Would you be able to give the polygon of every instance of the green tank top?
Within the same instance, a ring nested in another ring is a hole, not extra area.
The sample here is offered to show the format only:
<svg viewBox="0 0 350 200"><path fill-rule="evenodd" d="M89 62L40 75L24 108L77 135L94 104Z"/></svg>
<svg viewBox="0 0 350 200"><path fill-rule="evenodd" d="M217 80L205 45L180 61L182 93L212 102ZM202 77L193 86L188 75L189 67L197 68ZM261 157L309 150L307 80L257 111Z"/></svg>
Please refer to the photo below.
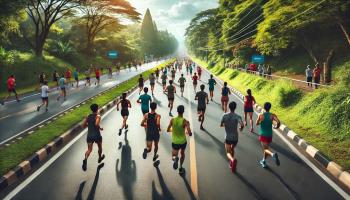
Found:
<svg viewBox="0 0 350 200"><path fill-rule="evenodd" d="M261 121L260 130L260 135L267 137L272 137L272 125L271 114L272 113L266 112L263 114L264 118L262 122Z"/></svg>
<svg viewBox="0 0 350 200"><path fill-rule="evenodd" d="M177 118L173 118L172 129L172 143L177 144L182 144L186 143L186 139L185 130L183 126L184 120L184 118L180 117L175 117Z"/></svg>

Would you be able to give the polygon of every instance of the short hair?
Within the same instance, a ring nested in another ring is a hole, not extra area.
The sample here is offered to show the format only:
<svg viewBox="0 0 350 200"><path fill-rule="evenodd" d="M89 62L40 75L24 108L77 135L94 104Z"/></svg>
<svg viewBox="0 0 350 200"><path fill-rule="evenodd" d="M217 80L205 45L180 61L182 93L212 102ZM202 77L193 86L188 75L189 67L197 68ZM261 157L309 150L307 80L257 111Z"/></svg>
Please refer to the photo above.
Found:
<svg viewBox="0 0 350 200"><path fill-rule="evenodd" d="M184 74L181 74L181 76L184 76Z"/></svg>
<svg viewBox="0 0 350 200"><path fill-rule="evenodd" d="M98 110L98 105L96 104L92 104L90 107L91 111L93 112L97 112Z"/></svg>
<svg viewBox="0 0 350 200"><path fill-rule="evenodd" d="M227 82L224 82L224 86L227 86Z"/></svg>
<svg viewBox="0 0 350 200"><path fill-rule="evenodd" d="M144 89L144 93L148 93L148 87L145 87Z"/></svg>
<svg viewBox="0 0 350 200"><path fill-rule="evenodd" d="M155 102L151 102L150 105L151 110L156 110L157 106L157 103Z"/></svg>
<svg viewBox="0 0 350 200"><path fill-rule="evenodd" d="M205 85L203 83L201 86L200 84L200 89L203 91L205 89Z"/></svg>
<svg viewBox="0 0 350 200"><path fill-rule="evenodd" d="M237 105L236 102L233 101L229 103L229 108L231 111L232 112L236 109Z"/></svg>
<svg viewBox="0 0 350 200"><path fill-rule="evenodd" d="M126 99L127 93L124 92L122 95L122 99Z"/></svg>
<svg viewBox="0 0 350 200"><path fill-rule="evenodd" d="M268 112L269 112L272 106L270 102L265 102L264 107L264 109Z"/></svg>
<svg viewBox="0 0 350 200"><path fill-rule="evenodd" d="M172 85L173 83L173 81L171 80L169 80L169 84Z"/></svg>
<svg viewBox="0 0 350 200"><path fill-rule="evenodd" d="M179 114L183 114L185 109L186 108L182 105L179 105L177 108L178 115Z"/></svg>
<svg viewBox="0 0 350 200"><path fill-rule="evenodd" d="M47 85L48 83L48 81L44 81L44 85Z"/></svg>

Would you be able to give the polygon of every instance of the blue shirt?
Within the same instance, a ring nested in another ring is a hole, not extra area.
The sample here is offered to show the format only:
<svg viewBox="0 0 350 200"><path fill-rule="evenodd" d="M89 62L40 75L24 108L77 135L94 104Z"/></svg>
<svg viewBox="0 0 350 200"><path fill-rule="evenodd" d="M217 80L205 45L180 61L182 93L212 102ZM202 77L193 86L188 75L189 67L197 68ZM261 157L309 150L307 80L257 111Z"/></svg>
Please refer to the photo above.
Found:
<svg viewBox="0 0 350 200"><path fill-rule="evenodd" d="M151 101L152 103L152 99L151 96L147 94L144 94L140 96L139 99L140 101L141 99L141 109L144 111L149 111L149 105Z"/></svg>
<svg viewBox="0 0 350 200"><path fill-rule="evenodd" d="M64 79L63 77L59 79L59 84L60 88L64 88L65 86L65 77Z"/></svg>

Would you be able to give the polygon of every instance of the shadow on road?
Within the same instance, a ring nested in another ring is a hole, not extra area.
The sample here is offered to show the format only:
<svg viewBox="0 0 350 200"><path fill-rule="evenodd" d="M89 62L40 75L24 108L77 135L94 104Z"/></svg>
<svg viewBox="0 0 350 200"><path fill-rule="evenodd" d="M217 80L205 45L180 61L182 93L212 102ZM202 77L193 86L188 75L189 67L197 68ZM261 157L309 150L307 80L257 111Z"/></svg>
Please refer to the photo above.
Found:
<svg viewBox="0 0 350 200"><path fill-rule="evenodd" d="M96 188L98 183L100 170L104 167L104 163L101 163L97 168L95 177L90 191L88 196L87 200L93 200L95 197Z"/></svg>
<svg viewBox="0 0 350 200"><path fill-rule="evenodd" d="M276 177L277 179L284 187L290 194L293 198L293 199L297 200L301 199L300 198L296 191L295 191L284 181L282 177L270 168L265 169L268 171Z"/></svg>
<svg viewBox="0 0 350 200"><path fill-rule="evenodd" d="M86 181L84 181L80 183L79 189L76 196L75 200L82 200L83 199L82 196L82 192L86 183Z"/></svg>
<svg viewBox="0 0 350 200"><path fill-rule="evenodd" d="M240 174L238 173L236 173L236 175L248 188L251 192L256 198L256 199L261 200L266 200L266 198L264 198L253 184L252 184Z"/></svg>
<svg viewBox="0 0 350 200"><path fill-rule="evenodd" d="M186 177L186 173L181 176L185 184L187 190L190 196L191 200L196 200L196 198L187 179Z"/></svg>
<svg viewBox="0 0 350 200"><path fill-rule="evenodd" d="M132 160L131 148L128 141L127 136L127 134L125 134L125 143L122 147L121 154L121 161L117 158L116 167L116 178L119 185L122 186L125 199L129 200L134 199L133 196L133 186L136 180L136 164L134 160ZM121 162L120 170L119 169L119 162Z"/></svg>
<svg viewBox="0 0 350 200"><path fill-rule="evenodd" d="M152 199L155 200L175 200L175 199L172 194L169 190L165 182L162 174L158 167L157 169L156 167L158 177L162 192L161 194L157 191L154 180L153 182L152 180Z"/></svg>

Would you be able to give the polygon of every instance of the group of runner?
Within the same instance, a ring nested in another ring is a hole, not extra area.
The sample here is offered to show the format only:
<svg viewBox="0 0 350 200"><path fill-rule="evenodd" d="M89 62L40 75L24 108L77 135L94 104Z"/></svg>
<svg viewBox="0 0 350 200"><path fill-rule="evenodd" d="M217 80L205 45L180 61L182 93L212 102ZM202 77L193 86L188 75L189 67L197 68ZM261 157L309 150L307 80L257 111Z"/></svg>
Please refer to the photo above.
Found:
<svg viewBox="0 0 350 200"><path fill-rule="evenodd" d="M200 129L205 130L203 126L205 117L206 105L213 101L214 93L214 89L217 84L212 74L207 83L209 86L209 96L205 89L205 84L200 84L200 91L196 92L196 87L202 75L202 69L196 66L194 62L188 60L182 61L178 60L162 69L157 69L149 77L152 95L148 94L148 88L144 86L144 78L140 74L139 81L139 96L137 103L141 104L142 119L141 126L145 128L146 136L146 146L142 154L142 158L146 159L149 153L151 153L153 147L153 163L156 168L160 164L158 152L158 145L160 137L161 127L161 116L157 112L157 103L153 101L155 82L160 77L164 93L168 99L169 115L171 118L167 127L167 132L170 132L172 136L172 165L175 170L179 169L180 175L185 173L183 166L185 158L185 151L187 144L186 135L192 136L192 133L189 121L184 118L185 107L182 105L177 105L177 115L175 118L172 113L176 90L174 83L177 69L181 74L178 80L182 98L184 90L186 79L181 72L182 65L186 66L186 71L196 67L197 71L191 78L193 82L195 97L197 101L198 120L200 123ZM244 122L241 116L235 113L237 105L235 101L229 102L230 90L225 82L221 90L221 107L224 113L221 119L220 126L225 128L225 148L230 167L233 173L236 173L237 160L235 157L234 149L238 142L238 130L242 131L247 124L247 118L249 115L250 131L253 132L253 116L255 100L250 89L244 99ZM278 166L280 163L277 153L273 153L268 146L272 140L273 127L278 129L280 122L276 115L270 113L271 104L267 101L264 105L265 112L259 115L255 125L260 125L259 140L262 146L263 158L259 163L263 168L267 167L266 160L268 156L272 157ZM82 168L86 171L87 158L90 154L93 142L97 142L99 149L99 163L104 157L101 144L102 138L100 133L101 127L99 127L100 117L95 110L96 105L91 106L92 113L86 119L86 124L89 128L87 139L88 146ZM117 111L121 104L121 115L123 119L122 127L119 130L118 136L122 134L123 129L128 129L127 121L131 104L124 93L121 98L117 103ZM168 77L169 70L171 79L167 81ZM88 122L93 123L91 129ZM92 116L96 119L92 120Z"/></svg>

